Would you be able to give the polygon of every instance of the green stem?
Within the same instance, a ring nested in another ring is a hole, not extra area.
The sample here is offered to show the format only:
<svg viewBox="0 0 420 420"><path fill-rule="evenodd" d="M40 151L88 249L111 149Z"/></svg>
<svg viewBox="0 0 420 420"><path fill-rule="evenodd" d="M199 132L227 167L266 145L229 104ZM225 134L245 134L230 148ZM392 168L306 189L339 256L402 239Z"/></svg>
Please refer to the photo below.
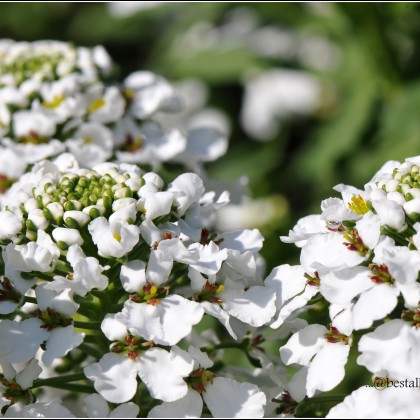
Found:
<svg viewBox="0 0 420 420"><path fill-rule="evenodd" d="M52 385L47 385L47 386L55 388L64 389L69 391L85 393L91 394L96 392L93 386L89 385L73 384L56 384Z"/></svg>
<svg viewBox="0 0 420 420"><path fill-rule="evenodd" d="M25 296L24 298L24 302L27 303L29 303L38 304L37 299L33 297Z"/></svg>
<svg viewBox="0 0 420 420"><path fill-rule="evenodd" d="M69 382L84 380L86 379L86 378L83 372L78 372L80 373L59 376L57 377L42 379L35 380L33 384L32 388L36 388L42 386L52 386Z"/></svg>
<svg viewBox="0 0 420 420"><path fill-rule="evenodd" d="M81 351L99 360L100 359L102 358L103 354L100 350L97 349L87 345L83 343L77 348ZM85 339L86 341L86 336Z"/></svg>
<svg viewBox="0 0 420 420"><path fill-rule="evenodd" d="M222 343L213 345L209 345L204 347L201 347L200 350L207 353L210 353L220 349L233 348L239 349L245 351L246 351L245 347L243 342L229 342L225 343Z"/></svg>
<svg viewBox="0 0 420 420"><path fill-rule="evenodd" d="M342 401L347 395L345 394L337 394L335 395L321 396L312 398L307 400L305 400L305 404L309 404L322 403Z"/></svg>
<svg viewBox="0 0 420 420"><path fill-rule="evenodd" d="M98 321L73 321L73 323L74 327L84 329L95 330L99 330L100 324L102 324Z"/></svg>

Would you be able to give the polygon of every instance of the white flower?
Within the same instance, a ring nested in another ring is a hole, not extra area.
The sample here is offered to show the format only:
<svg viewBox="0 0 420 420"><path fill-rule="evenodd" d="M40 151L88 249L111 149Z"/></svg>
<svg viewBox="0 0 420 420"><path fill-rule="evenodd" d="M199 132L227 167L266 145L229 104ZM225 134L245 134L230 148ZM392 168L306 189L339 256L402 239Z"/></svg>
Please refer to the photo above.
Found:
<svg viewBox="0 0 420 420"><path fill-rule="evenodd" d="M40 112L26 111L19 111L13 114L13 127L14 135L18 138L33 138L35 143L37 139L47 138L54 136L56 127L54 121Z"/></svg>
<svg viewBox="0 0 420 420"><path fill-rule="evenodd" d="M6 210L7 211L0 211L0 241L7 240L11 240L15 238L18 233L22 230L22 219L16 214Z"/></svg>
<svg viewBox="0 0 420 420"><path fill-rule="evenodd" d="M86 107L89 114L89 119L92 121L104 124L116 121L120 119L124 112L124 108L125 104L122 96L118 89L114 86L106 88L104 92L102 92L102 86L98 85L92 87L84 99L86 102Z"/></svg>
<svg viewBox="0 0 420 420"><path fill-rule="evenodd" d="M142 71L138 71L129 75L124 81L124 85L130 96L131 102L130 111L136 118L145 119L158 110L169 111L175 108L179 108L179 106L175 92L172 86L164 79L150 72Z"/></svg>
<svg viewBox="0 0 420 420"><path fill-rule="evenodd" d="M70 152L74 155L81 167L85 167L89 168L107 160L111 157L113 148L113 141L111 131L103 125L96 123L86 123L80 125L74 135L70 139L66 140L66 144Z"/></svg>
<svg viewBox="0 0 420 420"><path fill-rule="evenodd" d="M317 324L313 324L308 326L294 334L280 350L281 359L287 365L296 363L308 368L306 376L306 395L311 398L315 395L318 390L325 392L332 389L341 382L344 377L344 367L347 361L350 348L347 344L347 338L333 330L330 334L325 327ZM334 336L328 338L328 334Z"/></svg>
<svg viewBox="0 0 420 420"><path fill-rule="evenodd" d="M157 298L151 298L149 303L138 303L131 300L126 301L122 312L116 316L117 320L125 325L132 334L153 341L158 344L168 345L172 345L176 344L190 333L193 326L199 323L204 313L202 308L198 303L190 301L178 295L173 294L161 299Z"/></svg>
<svg viewBox="0 0 420 420"><path fill-rule="evenodd" d="M153 122L145 122L142 126L138 127L130 120L122 120L116 127L114 131L117 142L116 156L119 161L125 162L145 164L150 164L155 168L162 162L170 160L185 150L187 142L185 137L179 130L173 129L168 132L164 132L160 126Z"/></svg>
<svg viewBox="0 0 420 420"><path fill-rule="evenodd" d="M287 318L297 310L305 306L311 298L313 298L319 291L319 279L314 275L311 282L309 275L305 277L305 270L300 266L292 266L285 264L274 268L268 277L264 281L265 286L274 290L276 294L276 307L278 311L277 318L271 325L272 328L279 328Z"/></svg>
<svg viewBox="0 0 420 420"><path fill-rule="evenodd" d="M247 133L257 140L269 140L275 136L281 126L278 117L282 117L297 113L300 114L308 114L316 108L320 94L320 87L317 79L307 73L295 71L274 69L259 75L247 81L245 97L243 107L241 113L241 123Z"/></svg>
<svg viewBox="0 0 420 420"><path fill-rule="evenodd" d="M228 145L227 137L222 133L210 127L202 127L189 130L187 138L186 149L176 156L174 160L183 163L192 170L196 170L199 162L207 162L216 160L226 153Z"/></svg>
<svg viewBox="0 0 420 420"><path fill-rule="evenodd" d="M42 160L56 155L65 151L65 145L60 141L55 139L51 140L46 143L39 143L35 144L31 143L16 143L7 137L2 140L3 147L4 146L11 150L28 164L34 164Z"/></svg>
<svg viewBox="0 0 420 420"><path fill-rule="evenodd" d="M18 154L14 151L8 148L0 147L0 180L2 176L10 180L15 180L21 176L25 171L27 167L26 161ZM1 129L1 122L0 124L0 131ZM0 186L0 192L2 189Z"/></svg>
<svg viewBox="0 0 420 420"><path fill-rule="evenodd" d="M100 217L89 223L88 228L94 242L97 246L100 255L106 257L113 257L120 258L130 252L138 242L140 230L136 225L131 225L120 219L115 220L110 223L104 217Z"/></svg>
<svg viewBox="0 0 420 420"><path fill-rule="evenodd" d="M220 269L222 264L228 257L227 251L224 249L220 250L218 246L211 240L210 243L206 245L202 245L198 243L195 243L188 247L188 250L192 255L197 257L197 262L191 265L191 267L204 274L209 275L216 274Z"/></svg>
<svg viewBox="0 0 420 420"><path fill-rule="evenodd" d="M173 347L170 352L159 348L153 348L142 353L137 361L131 359L125 356L109 353L105 354L100 361L89 366L84 369L85 375L94 382L95 390L109 402L118 403L126 402L132 398L137 390L136 376L138 375L147 387L153 398L157 398L166 401L173 401L183 397L188 392L188 387L184 379L192 371L194 362L191 358L186 359L182 350L177 347Z"/></svg>
<svg viewBox="0 0 420 420"><path fill-rule="evenodd" d="M185 396L188 390L188 386L184 379L192 371L194 363L192 359L188 359L183 355L186 352L175 346L168 352L159 348L153 348L144 353L140 358L138 369L139 376L147 387L153 398L160 399L167 402L174 401Z"/></svg>
<svg viewBox="0 0 420 420"><path fill-rule="evenodd" d="M6 251L10 267L12 269L25 272L35 271L48 272L52 270L60 254L58 247L53 242L48 234L41 230L37 230L37 235L38 237L36 242L30 242L24 245L18 245L10 244L6 247Z"/></svg>
<svg viewBox="0 0 420 420"><path fill-rule="evenodd" d="M137 380L136 380L138 369L136 362L124 356L112 353L108 353L103 356L99 362L90 365L84 368L84 372L86 377L94 381L94 385L97 392L108 401L114 403L122 403L130 400L135 394L137 390Z"/></svg>
<svg viewBox="0 0 420 420"><path fill-rule="evenodd" d="M259 390L257 386L249 383L241 383L229 378L219 377L213 378L213 374L205 370L213 365L213 362L209 359L207 355L190 345L188 352L181 351L185 359L191 359L194 363L194 370L197 375L190 371L196 380L200 378L201 382L192 383L185 396L172 402L166 402L153 408L148 415L149 418L161 418L180 417L185 418L200 417L203 405L202 398L214 417L219 418L258 418L263 417L266 400L265 394ZM201 372L201 378L197 374Z"/></svg>
<svg viewBox="0 0 420 420"><path fill-rule="evenodd" d="M374 332L366 334L359 340L359 350L361 354L358 358L357 362L366 367L377 376L395 379L409 379L417 376L420 371L420 361L416 356L416 352L420 345L420 332L417 327L412 327L405 321L394 319L378 327Z"/></svg>
<svg viewBox="0 0 420 420"><path fill-rule="evenodd" d="M325 418L337 418L341 419L346 418L414 418L417 416L420 409L420 404L418 396L418 389L404 389L391 387L383 390L378 390L372 387L364 386L354 391L339 404L332 408Z"/></svg>

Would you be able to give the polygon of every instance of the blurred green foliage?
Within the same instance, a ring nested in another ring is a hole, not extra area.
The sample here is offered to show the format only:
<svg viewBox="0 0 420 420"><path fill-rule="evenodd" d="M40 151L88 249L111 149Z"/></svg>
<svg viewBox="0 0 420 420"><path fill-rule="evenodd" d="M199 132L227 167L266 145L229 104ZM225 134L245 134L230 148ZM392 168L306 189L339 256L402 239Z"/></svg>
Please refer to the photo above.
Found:
<svg viewBox="0 0 420 420"><path fill-rule="evenodd" d="M332 187L338 183L349 183L360 187L389 159L400 160L420 153L420 120L418 116L420 104L420 4L410 3L166 3L134 12L124 17L112 16L109 3L0 3L0 37L18 40L57 39L88 46L103 44L120 67L121 77L137 69L151 69L174 81L192 77L202 79L209 87L209 104L226 112L232 123L229 152L226 156L208 167L211 175L221 179L234 179L242 175L248 175L253 197L282 194L290 204L289 216L275 227L271 225L263 230L269 244L264 251L269 268L287 261L296 261L297 253L294 247L282 245L277 237L287 232L299 217L319 210L320 200L334 194ZM298 69L312 73L321 81L323 88L318 110L305 116L292 116L282 121L282 129L271 142L255 142L241 128L239 118L244 92L243 78L250 69L261 71L274 68ZM322 37L338 51L338 65L324 68L321 61L316 66L310 66L294 54L288 57L268 57L246 44L227 45L220 41L196 50L180 51L178 40L198 24L211 26L215 30L223 28L237 10L252 12L255 28L273 27L310 39Z"/></svg>

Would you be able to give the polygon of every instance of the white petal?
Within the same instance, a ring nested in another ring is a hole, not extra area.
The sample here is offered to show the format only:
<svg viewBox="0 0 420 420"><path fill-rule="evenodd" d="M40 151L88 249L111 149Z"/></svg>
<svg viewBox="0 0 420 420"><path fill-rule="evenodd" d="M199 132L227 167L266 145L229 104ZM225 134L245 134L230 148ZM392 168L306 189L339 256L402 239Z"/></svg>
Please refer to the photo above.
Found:
<svg viewBox="0 0 420 420"><path fill-rule="evenodd" d="M114 403L122 403L131 399L135 394L137 390L137 363L127 357L118 355L113 353L106 353L98 363L95 363L84 368L84 372L87 378L93 381L95 389L98 393L108 401Z"/></svg>
<svg viewBox="0 0 420 420"><path fill-rule="evenodd" d="M132 293L136 293L141 291L146 284L146 274L145 269L146 265L143 261L139 260L134 260L126 263L121 266L120 278L123 287L127 292Z"/></svg>
<svg viewBox="0 0 420 420"><path fill-rule="evenodd" d="M259 252L263 244L264 238L261 234L257 228L252 230L240 230L222 234L216 240L223 239L223 240L220 244L220 249L231 249L238 250L243 252L248 251L254 252Z"/></svg>
<svg viewBox="0 0 420 420"><path fill-rule="evenodd" d="M45 310L49 308L56 310L58 313L71 317L78 310L79 305L73 301L71 289L65 289L58 292L47 287L48 283L44 283L37 286L35 290L36 297L38 305L41 310Z"/></svg>
<svg viewBox="0 0 420 420"><path fill-rule="evenodd" d="M362 219L356 222L356 228L364 244L370 249L374 249L379 240L380 236L380 231L381 225L379 217L371 212L369 212L364 215Z"/></svg>
<svg viewBox="0 0 420 420"><path fill-rule="evenodd" d="M307 379L307 394L310 398L314 396L317 390L325 392L332 389L341 382L345 374L344 368L347 361L348 355L350 350L350 346L339 343L325 343L322 349L317 353L309 367Z"/></svg>
<svg viewBox="0 0 420 420"><path fill-rule="evenodd" d="M34 357L35 354L38 350L41 343L42 343L48 338L49 334L45 329L41 328L42 322L38 319L33 318L19 322L4 320L0 322L0 357L5 359L8 363L23 363Z"/></svg>
<svg viewBox="0 0 420 420"><path fill-rule="evenodd" d="M16 374L15 381L20 385L22 389L27 389L33 386L33 380L37 379L42 371L42 368L38 365L38 361L36 359L32 359L28 366L26 366L23 370Z"/></svg>
<svg viewBox="0 0 420 420"><path fill-rule="evenodd" d="M303 291L305 288L307 280L304 276L305 272L302 266L292 266L285 264L274 268L264 282L267 287L274 289L277 295L277 305L279 309L290 299Z"/></svg>
<svg viewBox="0 0 420 420"><path fill-rule="evenodd" d="M128 333L125 325L117 320L116 317L117 314L112 314L108 313L105 317L101 324L101 329L105 336L111 341L120 340L127 336Z"/></svg>
<svg viewBox="0 0 420 420"><path fill-rule="evenodd" d="M298 402L302 401L306 396L306 387L308 372L309 367L305 366L300 369L295 374L287 385L287 389L294 400Z"/></svg>
<svg viewBox="0 0 420 420"><path fill-rule="evenodd" d="M233 316L254 327L259 327L269 322L275 314L276 310L275 302L276 296L271 288L259 286L253 286L246 291L236 290L227 290L220 293L220 297L225 301L221 304L229 315Z"/></svg>
<svg viewBox="0 0 420 420"><path fill-rule="evenodd" d="M342 402L331 409L325 418L346 419L350 419L381 418L379 396L382 391L379 391L372 387L363 386L350 394ZM386 415L385 418L389 418Z"/></svg>
<svg viewBox="0 0 420 420"><path fill-rule="evenodd" d="M136 418L140 410L140 408L135 404L131 402L123 404L122 404L117 407L110 413L109 418Z"/></svg>
<svg viewBox="0 0 420 420"><path fill-rule="evenodd" d="M173 261L172 257L163 252L159 250L152 250L150 253L149 261L147 265L146 276L149 282L154 284L158 286L164 283L168 280L170 274L173 266Z"/></svg>
<svg viewBox="0 0 420 420"><path fill-rule="evenodd" d="M274 329L278 328L282 325L284 321L296 311L304 307L312 297L313 297L319 292L319 288L308 285L307 284L302 294L298 295L291 299L281 308L276 320L269 326Z"/></svg>
<svg viewBox="0 0 420 420"><path fill-rule="evenodd" d="M402 229L405 225L405 213L402 207L396 203L396 202L384 199L379 200L372 200L372 205L380 219L382 226L387 226L394 229L398 230Z"/></svg>
<svg viewBox="0 0 420 420"><path fill-rule="evenodd" d="M138 369L138 374L147 387L153 398L162 400L166 402L171 402L179 399L185 396L188 391L188 386L183 378L188 376L192 370L194 365L194 361L188 353L175 346L169 352L159 348L153 348L145 352L141 357Z"/></svg>
<svg viewBox="0 0 420 420"><path fill-rule="evenodd" d="M320 274L330 271L338 271L358 265L364 261L365 257L361 255L356 251L349 250L344 244L346 241L341 233L335 232L326 234L318 234L311 237L302 249L301 256L301 263L304 269L309 272L319 271Z"/></svg>
<svg viewBox="0 0 420 420"><path fill-rule="evenodd" d="M257 386L249 383L240 383L229 378L219 377L213 379L213 383L206 386L206 392L202 395L207 406L215 418L262 418L264 415L264 407L266 403L266 397L264 393L259 390Z"/></svg>
<svg viewBox="0 0 420 420"><path fill-rule="evenodd" d="M366 267L355 267L335 272L331 272L321 276L321 280L320 289L321 293L329 302L339 304L345 304L351 302L356 296L375 286L375 285L369 277L373 273Z"/></svg>
<svg viewBox="0 0 420 420"><path fill-rule="evenodd" d="M186 395L182 398L173 402L166 402L153 408L148 414L148 418L196 418L201 416L203 403L201 397L199 393L191 389L189 389Z"/></svg>
<svg viewBox="0 0 420 420"><path fill-rule="evenodd" d="M225 327L231 336L236 340L237 340L237 336L232 327L230 324L230 318L229 314L221 308L218 304L214 304L206 301L204 301L200 303L206 313L212 316L220 321Z"/></svg>
<svg viewBox="0 0 420 420"><path fill-rule="evenodd" d="M203 183L201 179L198 175L190 173L186 173L177 177L168 187L168 191L173 192L175 195L174 203L177 207L179 215L183 216L191 205L194 203L198 203L200 199L204 192L204 188Z"/></svg>
<svg viewBox="0 0 420 420"><path fill-rule="evenodd" d="M193 346L189 345L188 352L191 356L198 364L200 366L206 369L207 369L213 366L214 362L208 357L207 353L203 352L197 348ZM193 367L196 368L196 366Z"/></svg>
<svg viewBox="0 0 420 420"><path fill-rule="evenodd" d="M31 404L24 406L19 403L12 405L7 411L4 417L8 417L33 418L73 418L75 417L68 409L61 405L61 401L59 400L52 401L47 403L37 403Z"/></svg>
<svg viewBox="0 0 420 420"><path fill-rule="evenodd" d="M169 296L161 300L157 306L161 320L162 336L155 340L157 343L165 345L173 345L177 343L191 332L192 326L198 324L204 314L204 311L200 304L186 299L178 295L169 295Z"/></svg>
<svg viewBox="0 0 420 420"><path fill-rule="evenodd" d="M204 274L211 275L216 274L220 269L223 261L227 259L228 255L226 250L220 250L218 246L212 241L207 245L202 245L198 243L195 243L188 247L188 251L199 260L196 263L189 265L193 268Z"/></svg>
<svg viewBox="0 0 420 420"><path fill-rule="evenodd" d="M145 214L146 218L153 219L163 215L169 214L171 210L172 203L174 198L172 193L168 192L158 192L146 198L145 202L144 207L146 211Z"/></svg>
<svg viewBox="0 0 420 420"><path fill-rule="evenodd" d="M324 336L328 331L324 326L316 324L312 324L292 335L292 336L284 346L280 348L280 353L282 361L287 365L295 363L302 365L309 365L312 358L326 343Z"/></svg>
<svg viewBox="0 0 420 420"><path fill-rule="evenodd" d="M128 299L124 304L123 311L115 315L115 319L122 324L133 334L144 338L147 340L156 340L162 336L162 328L157 305L150 305L146 303L137 303Z"/></svg>
<svg viewBox="0 0 420 420"><path fill-rule="evenodd" d="M45 365L50 366L56 358L64 356L70 351L75 348L79 346L83 341L85 334L78 332L74 332L73 325L69 325L69 326L62 328L59 327L52 330L46 343L46 350L42 356L42 361Z"/></svg>
<svg viewBox="0 0 420 420"><path fill-rule="evenodd" d="M92 418L103 418L108 417L110 411L108 404L104 398L98 394L92 394L84 398L85 406L85 410L87 417Z"/></svg>
<svg viewBox="0 0 420 420"><path fill-rule="evenodd" d="M374 321L382 319L390 313L394 309L398 302L398 289L387 284L380 284L363 293L353 307L352 311L353 313L353 325L355 330L368 328L372 325Z"/></svg>

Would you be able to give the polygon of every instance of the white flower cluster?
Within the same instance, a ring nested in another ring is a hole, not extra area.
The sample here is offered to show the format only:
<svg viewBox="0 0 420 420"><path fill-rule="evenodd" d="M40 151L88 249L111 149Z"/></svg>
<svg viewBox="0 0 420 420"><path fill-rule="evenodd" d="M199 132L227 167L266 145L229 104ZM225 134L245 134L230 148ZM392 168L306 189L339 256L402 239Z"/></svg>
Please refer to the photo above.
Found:
<svg viewBox="0 0 420 420"><path fill-rule="evenodd" d="M162 162L172 160L182 163L195 170L199 162L213 160L226 153L227 141L226 136L209 127L198 127L184 133L177 129L164 130L154 117L159 113L176 112L182 108L182 104L172 86L163 78L147 71L136 71L120 82L109 80L114 66L104 47L98 46L92 49L77 47L59 41L17 42L3 39L0 43L0 194L8 189L26 170L28 166L67 151L73 154L81 167L90 168L102 162L111 160L123 162L147 164L154 169Z"/></svg>
<svg viewBox="0 0 420 420"><path fill-rule="evenodd" d="M420 285L419 281L420 255L420 157L413 157L402 163L391 161L384 165L363 190L341 184L335 187L342 197L325 199L321 205L322 213L302 218L287 237L280 238L285 242L294 243L301 249L300 266L283 265L274 269L265 284L276 289L279 303L277 319L271 327L278 327L290 318L299 315L315 302L328 310L331 323L327 326L316 324L309 325L293 334L280 351L281 359L286 365L300 366L287 386L283 406L293 411L299 402L335 388L345 378L345 368L351 348L358 352L357 364L367 369L374 377L405 384L408 389L389 389L384 392L368 386L359 389L330 411L329 417L409 417L418 415L420 391L415 379L420 377L420 361L418 354L420 347Z"/></svg>
<svg viewBox="0 0 420 420"><path fill-rule="evenodd" d="M276 310L275 293L264 285L259 273L259 251L264 240L256 229L221 233L209 231L216 210L229 202L228 194L206 193L200 176L185 172L167 185L156 173L143 171L134 165L104 162L89 169L80 169L74 155L64 154L55 160L39 162L16 183L4 201L4 208L0 213L0 238L4 276L0 277L0 363L3 372L0 384L0 405L7 416L71 416L70 412L56 400L43 400L43 387L52 386L95 392L86 402L86 415L136 416L140 410L151 417L200 416L204 407L216 417L263 417L267 397L255 384L237 381L216 362L218 344L203 346L194 339L193 327L208 315L218 319L235 341L240 330L263 326L271 321ZM54 378L54 367L68 373ZM120 405L111 412L107 402Z"/></svg>

